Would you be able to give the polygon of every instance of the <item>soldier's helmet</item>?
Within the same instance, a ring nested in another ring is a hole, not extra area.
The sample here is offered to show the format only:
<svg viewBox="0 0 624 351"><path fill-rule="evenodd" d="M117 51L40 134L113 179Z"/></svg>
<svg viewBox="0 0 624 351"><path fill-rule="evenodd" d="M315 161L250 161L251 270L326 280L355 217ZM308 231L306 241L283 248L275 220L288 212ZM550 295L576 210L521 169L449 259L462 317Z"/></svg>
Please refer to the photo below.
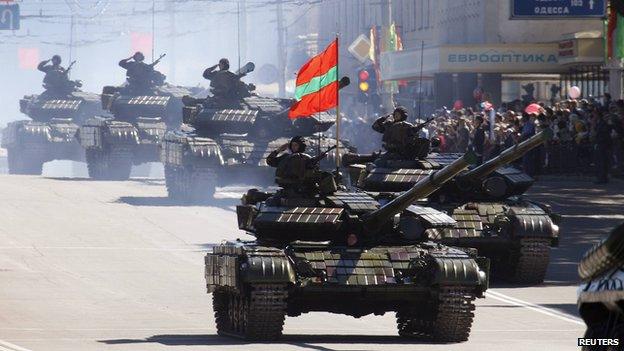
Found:
<svg viewBox="0 0 624 351"><path fill-rule="evenodd" d="M407 119L408 115L407 109L406 108L402 106L399 106L394 109L393 114L395 121L403 121ZM397 117L398 114L398 119Z"/></svg>
<svg viewBox="0 0 624 351"><path fill-rule="evenodd" d="M60 56L58 55L54 55L51 60L52 60L52 63L56 65L59 65L61 62L62 61Z"/></svg>
<svg viewBox="0 0 624 351"><path fill-rule="evenodd" d="M228 59L227 58L223 58L219 60L219 66L221 70L228 70L230 68L230 64Z"/></svg>
<svg viewBox="0 0 624 351"><path fill-rule="evenodd" d="M293 148L293 146L292 148L293 143L297 143L299 145L298 152L302 153L305 152L306 146L306 141L304 137L300 136L296 136L292 138L289 143L289 148L292 152Z"/></svg>
<svg viewBox="0 0 624 351"><path fill-rule="evenodd" d="M138 62L140 62L144 61L145 57L143 53L141 52L137 52L133 55L133 59Z"/></svg>

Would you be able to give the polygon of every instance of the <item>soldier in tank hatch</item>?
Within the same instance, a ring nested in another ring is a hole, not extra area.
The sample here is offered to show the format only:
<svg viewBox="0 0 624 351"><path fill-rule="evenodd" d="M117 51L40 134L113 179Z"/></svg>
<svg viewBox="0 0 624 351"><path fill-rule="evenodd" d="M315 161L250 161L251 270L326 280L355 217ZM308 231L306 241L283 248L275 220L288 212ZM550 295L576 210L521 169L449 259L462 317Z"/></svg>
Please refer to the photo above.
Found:
<svg viewBox="0 0 624 351"><path fill-rule="evenodd" d="M45 60L39 63L38 68L39 71L46 73L46 75L52 72L56 71L64 74L67 71L61 65L62 60L60 56L58 55L54 55L51 59ZM51 61L51 64L47 64L50 63Z"/></svg>
<svg viewBox="0 0 624 351"><path fill-rule="evenodd" d="M406 144L415 136L414 131L414 125L406 121L408 116L407 111L404 107L400 106L395 108L392 114L385 115L377 119L372 126L373 130L383 134L383 138L382 139L384 147L388 152L399 153L406 149Z"/></svg>
<svg viewBox="0 0 624 351"><path fill-rule="evenodd" d="M214 65L206 69L203 73L204 78L211 81L210 86L212 88L212 92L215 97L224 98L228 98L235 94L240 76L234 73L229 70L230 66L228 59L222 57L217 65Z"/></svg>
<svg viewBox="0 0 624 351"><path fill-rule="evenodd" d="M375 121L372 127L375 131L383 134L382 140L384 149L388 152L381 158L386 159L391 159L395 158L404 159L422 158L428 154L430 146L429 140L419 135L426 125L433 121L433 118L416 126L411 123L406 121L408 116L407 110L404 107L400 106L394 109L393 113L379 118Z"/></svg>
<svg viewBox="0 0 624 351"><path fill-rule="evenodd" d="M129 84L136 90L143 90L148 89L153 85L154 67L161 59L157 60L151 64L146 64L144 61L145 57L142 52L136 52L133 56L123 59L119 62L119 66L125 69Z"/></svg>
<svg viewBox="0 0 624 351"><path fill-rule="evenodd" d="M45 76L43 82L47 90L53 93L64 93L64 88L68 86L68 78L67 74L68 72L65 68L60 65L62 61L60 55L54 55L51 59L40 62L38 66L38 70L45 73Z"/></svg>
<svg viewBox="0 0 624 351"><path fill-rule="evenodd" d="M314 167L313 157L305 153L306 146L306 142L304 138L300 136L296 136L291 139L289 143L284 144L272 152L268 155L266 161L269 166L276 168L276 180L279 185L285 188L299 189L303 184L306 175L306 171ZM286 153L282 152L289 151Z"/></svg>

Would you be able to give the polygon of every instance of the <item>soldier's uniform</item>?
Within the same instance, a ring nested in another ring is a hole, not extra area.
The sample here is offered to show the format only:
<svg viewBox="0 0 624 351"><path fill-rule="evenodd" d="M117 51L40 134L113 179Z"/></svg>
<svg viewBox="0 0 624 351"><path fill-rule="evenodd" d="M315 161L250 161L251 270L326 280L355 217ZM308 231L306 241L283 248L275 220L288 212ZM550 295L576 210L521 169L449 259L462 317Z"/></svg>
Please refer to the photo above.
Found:
<svg viewBox="0 0 624 351"><path fill-rule="evenodd" d="M275 175L276 183L282 188L275 200L279 201L283 199L300 199L309 197L315 190L314 184L307 181L312 171L314 171L315 159L309 155L303 152L306 148L302 146L298 152L285 153L279 156L280 151L279 149L272 152L267 156L266 161L267 165L277 168ZM302 143L302 139L296 137L291 140L290 145L294 142L298 142Z"/></svg>
<svg viewBox="0 0 624 351"><path fill-rule="evenodd" d="M406 150L416 135L416 129L414 125L406 121L390 121L388 120L391 115L387 115L379 118L374 123L372 129L383 134L382 140L384 148L389 152L402 154Z"/></svg>
<svg viewBox="0 0 624 351"><path fill-rule="evenodd" d="M153 66L145 63L141 61L129 61L129 59L124 59L119 62L119 66L126 69L126 76L130 84L134 87L138 89L148 89L151 85L151 77L153 70Z"/></svg>
<svg viewBox="0 0 624 351"><path fill-rule="evenodd" d="M46 74L43 81L48 91L54 94L62 94L66 93L66 89L68 81L67 73L66 69L59 64L48 64L47 60L39 63L38 70Z"/></svg>
<svg viewBox="0 0 624 351"><path fill-rule="evenodd" d="M216 70L216 67L210 67L205 70L203 74L203 78L210 80L210 86L214 95L218 97L226 98L232 95L235 91L238 81L240 78L239 76L233 73L228 70Z"/></svg>

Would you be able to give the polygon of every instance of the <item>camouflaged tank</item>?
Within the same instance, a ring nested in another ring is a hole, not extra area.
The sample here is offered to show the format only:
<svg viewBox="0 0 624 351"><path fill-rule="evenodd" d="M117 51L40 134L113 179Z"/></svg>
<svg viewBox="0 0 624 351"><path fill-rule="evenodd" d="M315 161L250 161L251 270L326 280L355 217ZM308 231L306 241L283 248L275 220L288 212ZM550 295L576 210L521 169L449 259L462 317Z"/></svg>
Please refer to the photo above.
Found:
<svg viewBox="0 0 624 351"><path fill-rule="evenodd" d="M3 133L1 146L7 149L9 174L24 174L41 175L44 162L55 160L63 160L84 161L84 155L75 137L76 132L80 124L87 119L103 113L99 103L100 97L96 94L83 92L72 88L72 91L65 95L51 94L46 91L40 95L34 95L26 96L20 100L20 111L32 119L9 122Z"/></svg>
<svg viewBox="0 0 624 351"><path fill-rule="evenodd" d="M596 350L621 350L624 337L624 314L623 310L624 300L624 223L612 230L609 236L597 244L585 254L580 263L578 269L582 282L578 289L578 303L579 313L588 326L584 338L601 339L619 339L620 345L586 347L582 349L587 351Z"/></svg>
<svg viewBox="0 0 624 351"><path fill-rule="evenodd" d="M88 120L81 126L78 134L80 143L85 150L88 171L91 178L105 180L125 180L129 178L133 164L138 165L143 163L160 161L160 145L167 130L178 128L181 123L180 112L182 105L182 97L193 93L191 89L171 85L164 82L164 76L160 75L159 84L154 86L149 92L144 92L137 96L128 84L120 87L104 86L101 101L102 107L111 113L114 117L95 117ZM161 74L154 70L155 74Z"/></svg>
<svg viewBox="0 0 624 351"><path fill-rule="evenodd" d="M453 225L454 221L446 215L433 209L412 205L416 199L427 196L469 164L474 155L466 155L414 185L410 190L383 206L365 192L349 192L336 186L337 174L319 173L314 181L319 187L313 196L287 198L280 190L275 194L249 191L237 209L239 227L255 237L256 241L225 242L216 246L205 257L205 275L208 292L213 294L213 306L218 334L255 340L274 340L281 336L285 316L298 316L304 313L322 311L359 317L371 314L382 315L387 312L396 312L398 332L403 337L425 337L437 341L460 342L468 339L474 315L474 299L483 296L488 284L487 277L489 262L486 258L476 257L476 250L457 249L423 239L428 231Z"/></svg>
<svg viewBox="0 0 624 351"><path fill-rule="evenodd" d="M498 156L458 176L429 198L429 206L448 213L458 224L455 228L448 228L431 233L430 239L457 246L475 248L483 255L491 259L494 274L522 284L535 284L543 282L549 262L550 247L558 245L559 216L553 213L548 205L533 201L522 195L533 184L534 179L509 164L551 137L548 129L523 142L504 151ZM461 156L460 154L447 154L429 153L428 141L420 140L419 152L413 158L407 159L388 154L379 156L365 155L347 155L343 161L349 165L353 181L356 186L366 191L385 193L404 191L417 182ZM366 165L361 162L371 162Z"/></svg>
<svg viewBox="0 0 624 351"><path fill-rule="evenodd" d="M267 166L265 160L269 153L287 142L295 135L307 136L307 149L313 156L335 144L335 140L314 134L326 131L333 126L335 118L324 112L307 118L290 120L287 115L293 100L264 97L252 93L253 86L239 82L237 93L226 99L210 96L205 99L184 98L183 120L184 124L181 129L167 133L164 138L161 160L165 167L166 184L169 197L180 201L199 201L208 200L213 197L216 185L247 184L271 184L273 170ZM332 151L328 156L323 165L335 165L336 152ZM341 142L340 153L351 152L355 150L347 142Z"/></svg>

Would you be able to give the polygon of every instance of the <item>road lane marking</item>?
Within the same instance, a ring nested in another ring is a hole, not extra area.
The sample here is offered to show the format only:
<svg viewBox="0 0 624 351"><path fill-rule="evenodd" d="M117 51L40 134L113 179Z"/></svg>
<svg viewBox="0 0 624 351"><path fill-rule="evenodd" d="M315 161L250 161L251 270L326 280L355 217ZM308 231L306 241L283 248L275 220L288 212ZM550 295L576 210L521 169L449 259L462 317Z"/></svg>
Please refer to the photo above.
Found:
<svg viewBox="0 0 624 351"><path fill-rule="evenodd" d="M564 215L561 217L566 218L578 218L582 219L586 218L597 219L607 219L622 220L624 219L624 215L617 214L601 215L592 215L586 214L588 215L584 215L580 214L582 215Z"/></svg>
<svg viewBox="0 0 624 351"><path fill-rule="evenodd" d="M34 250L113 250L136 251L156 251L173 252L177 251L188 252L203 252L207 251L207 248L200 247L192 248L151 248L129 247L88 247L90 246L77 247L69 246L65 247L57 246L44 247L36 246L16 246L12 247L8 246L0 246L0 250L23 250L27 249Z"/></svg>
<svg viewBox="0 0 624 351"><path fill-rule="evenodd" d="M535 304L522 300L491 290L486 290L486 296L506 303L526 308L536 312L540 313L574 324L585 326L585 324L582 319L573 316L550 308Z"/></svg>
<svg viewBox="0 0 624 351"><path fill-rule="evenodd" d="M31 350L21 347L5 341L1 340L0 341L0 351L31 351Z"/></svg>

